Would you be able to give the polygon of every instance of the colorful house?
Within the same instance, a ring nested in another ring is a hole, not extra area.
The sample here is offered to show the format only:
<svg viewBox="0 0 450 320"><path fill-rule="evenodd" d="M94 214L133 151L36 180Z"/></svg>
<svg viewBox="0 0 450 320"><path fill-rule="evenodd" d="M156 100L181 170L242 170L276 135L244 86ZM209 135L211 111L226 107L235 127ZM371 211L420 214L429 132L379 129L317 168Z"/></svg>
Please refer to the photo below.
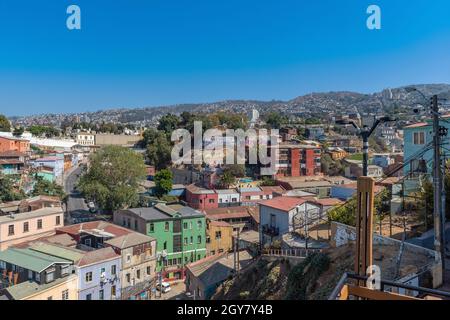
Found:
<svg viewBox="0 0 450 320"><path fill-rule="evenodd" d="M186 187L186 201L191 208L203 210L211 208L218 208L218 195L215 191L208 189L202 188L192 184Z"/></svg>
<svg viewBox="0 0 450 320"><path fill-rule="evenodd" d="M158 204L154 206L146 208L136 208L116 211L114 214L114 223L126 227L155 238L157 242L157 255L161 256L157 264L157 271L162 271L164 279L184 279L184 268L186 264L199 260L206 256L206 220L204 214L189 207L185 207L180 205L170 205Z"/></svg>
<svg viewBox="0 0 450 320"><path fill-rule="evenodd" d="M26 153L29 152L30 148L30 141L22 138L12 137L0 136L0 152L17 151L22 153Z"/></svg>
<svg viewBox="0 0 450 320"><path fill-rule="evenodd" d="M411 157L424 149L427 145L433 141L433 131L431 118L423 122L417 123L404 127L404 157L405 161L404 174L406 175L412 172L417 172L421 167L420 163L422 158L425 161L428 173L432 173L433 163L433 150L431 149L424 153L422 157L413 159ZM441 121L440 126L450 129L450 124L447 122ZM444 142L448 143L450 139L450 135L443 138ZM448 157L449 153L447 150L443 149L443 153ZM442 117L449 120L450 115L446 115Z"/></svg>

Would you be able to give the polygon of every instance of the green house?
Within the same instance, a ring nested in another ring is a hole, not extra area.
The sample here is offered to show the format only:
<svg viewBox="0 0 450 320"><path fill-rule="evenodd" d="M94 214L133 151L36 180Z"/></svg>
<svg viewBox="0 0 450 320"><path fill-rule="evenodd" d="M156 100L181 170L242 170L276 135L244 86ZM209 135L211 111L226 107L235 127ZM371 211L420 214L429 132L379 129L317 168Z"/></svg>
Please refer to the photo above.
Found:
<svg viewBox="0 0 450 320"><path fill-rule="evenodd" d="M157 266L157 272L162 271L163 275L166 279L183 279L184 275L185 265L200 260L206 256L206 221L205 214L192 208L179 205L172 205L158 204L152 207L148 207L120 210L114 213L114 223L150 236L156 239L157 243L156 247L158 259Z"/></svg>

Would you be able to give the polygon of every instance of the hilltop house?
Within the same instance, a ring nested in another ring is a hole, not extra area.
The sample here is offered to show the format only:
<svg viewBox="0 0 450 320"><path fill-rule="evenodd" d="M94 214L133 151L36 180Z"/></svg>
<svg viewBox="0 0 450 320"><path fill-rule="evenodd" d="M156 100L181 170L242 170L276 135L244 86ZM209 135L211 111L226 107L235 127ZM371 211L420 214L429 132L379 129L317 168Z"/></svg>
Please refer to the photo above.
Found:
<svg viewBox="0 0 450 320"><path fill-rule="evenodd" d="M136 208L116 211L114 214L114 223L126 227L155 238L157 243L156 251L160 258L156 266L157 271L162 271L164 279L184 279L184 268L187 263L199 260L206 256L206 222L204 214L192 208L179 205L170 205L158 204L152 207Z"/></svg>

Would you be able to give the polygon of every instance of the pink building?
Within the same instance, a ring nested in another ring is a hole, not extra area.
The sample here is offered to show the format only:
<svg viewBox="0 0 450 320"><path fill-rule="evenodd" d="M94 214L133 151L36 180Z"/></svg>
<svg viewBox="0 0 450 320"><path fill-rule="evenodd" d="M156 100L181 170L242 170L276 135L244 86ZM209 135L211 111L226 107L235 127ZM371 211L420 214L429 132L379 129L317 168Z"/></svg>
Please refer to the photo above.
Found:
<svg viewBox="0 0 450 320"><path fill-rule="evenodd" d="M55 229L64 225L64 215L61 207L46 207L33 211L18 213L13 213L0 216L0 251L7 249L10 246L33 240L45 236L49 236L55 234Z"/></svg>
<svg viewBox="0 0 450 320"><path fill-rule="evenodd" d="M218 194L213 190L201 188L194 185L190 185L186 187L186 201L191 208L203 210L208 209L214 208L218 208Z"/></svg>

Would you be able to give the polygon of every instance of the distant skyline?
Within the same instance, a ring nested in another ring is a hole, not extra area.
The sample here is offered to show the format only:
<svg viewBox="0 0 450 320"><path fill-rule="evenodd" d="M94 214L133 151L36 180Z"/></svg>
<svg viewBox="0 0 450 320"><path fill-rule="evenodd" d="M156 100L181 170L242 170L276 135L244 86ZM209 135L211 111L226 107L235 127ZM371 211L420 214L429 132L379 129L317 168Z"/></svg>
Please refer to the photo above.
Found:
<svg viewBox="0 0 450 320"><path fill-rule="evenodd" d="M131 108L242 99L261 100L287 100L312 92L349 91L372 93L390 87L427 83L450 83L450 2L446 0L425 1L385 0L302 1L298 0L195 1L167 0L123 0L21 1L5 0L0 3L0 113L13 116L47 113L74 113L104 109ZM383 29L374 31L366 29L366 8L373 3L381 7ZM82 30L70 31L66 28L66 7L76 3L81 9Z"/></svg>

